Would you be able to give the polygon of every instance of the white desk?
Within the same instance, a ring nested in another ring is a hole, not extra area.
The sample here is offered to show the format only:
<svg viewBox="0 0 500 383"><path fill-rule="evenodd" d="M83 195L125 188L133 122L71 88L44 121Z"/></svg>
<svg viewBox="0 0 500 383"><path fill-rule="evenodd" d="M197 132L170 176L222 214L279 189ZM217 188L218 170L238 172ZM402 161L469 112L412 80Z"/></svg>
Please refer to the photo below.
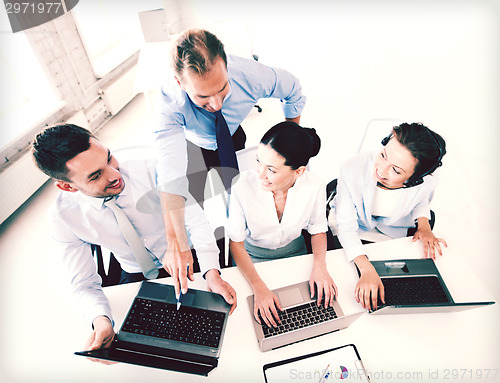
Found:
<svg viewBox="0 0 500 383"><path fill-rule="evenodd" d="M252 293L250 287L237 268L222 270L222 275L238 292L238 307L229 319L218 367L207 378L198 376L125 364L107 366L92 362L71 354L80 348L90 331L86 326L75 324L62 307L58 323L66 336L54 339L54 344L48 346L52 351L53 365L46 368L52 372L49 376L72 382L108 381L124 383L142 381L150 383L159 382L263 382L262 366L267 363L351 343L355 344L375 382L490 381L500 365L498 341L499 337L499 304L457 313L380 316L363 315L347 329L264 353L259 351L251 322L252 318L245 298ZM462 279L467 270L453 253L459 253L458 245L451 244L445 255L436 262L456 301L464 301L473 298L488 300L493 299L476 278ZM258 271L271 289L308 279L312 263L311 255L256 264ZM342 249L328 253L328 267L339 289L339 302L346 313L359 311L361 307L354 301L353 292L357 277L353 266L345 262ZM412 243L410 238L366 245L367 253L373 258L414 258L421 255L421 249L418 243ZM139 283L104 288L109 298L118 330L138 287ZM205 289L205 283L197 274L195 282L189 285L194 288ZM483 380L477 379L475 373L483 373ZM489 380L484 379L489 370ZM495 379L500 380L500 370ZM167 283L168 278L158 282Z"/></svg>

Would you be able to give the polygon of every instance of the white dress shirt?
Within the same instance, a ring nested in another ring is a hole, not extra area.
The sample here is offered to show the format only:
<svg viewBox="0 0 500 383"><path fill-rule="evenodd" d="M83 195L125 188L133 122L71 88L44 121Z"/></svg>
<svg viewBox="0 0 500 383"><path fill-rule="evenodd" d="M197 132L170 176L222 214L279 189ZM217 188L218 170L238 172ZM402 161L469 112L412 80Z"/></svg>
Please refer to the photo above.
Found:
<svg viewBox="0 0 500 383"><path fill-rule="evenodd" d="M91 244L101 245L112 252L124 271L131 273L142 272L121 232L113 212L104 204L104 199L91 197L80 192L60 192L51 213L51 219L53 226L53 237L62 248L62 259L67 269L78 306L82 309L85 318L90 324L98 315L105 315L112 319L109 304L101 288L101 279L96 270L96 264L91 253ZM158 197L155 192L155 169L156 161L131 161L127 163L120 163L120 170L126 186L116 199L117 204L125 213L142 239L146 248L150 251L158 268L162 267L161 261L167 249L164 224ZM201 208L196 203L186 204L185 215L185 224L190 241L196 249L201 271L204 275L210 268L219 270L218 251L213 232ZM154 197L147 206L142 203L146 194Z"/></svg>
<svg viewBox="0 0 500 383"><path fill-rule="evenodd" d="M423 183L417 186L400 189L394 198L394 208L389 216L383 216L377 217L374 213L374 202L377 184L373 178L374 160L379 151L359 153L342 164L338 180L337 193L331 204L335 209L338 237L346 255L348 261L354 260L357 256L365 254L365 250L358 235L358 230L369 231L376 228L384 234L392 238L405 237L409 227L415 227L416 220L420 217L430 218L430 210L429 205L438 181L436 172L425 177Z"/></svg>
<svg viewBox="0 0 500 383"><path fill-rule="evenodd" d="M392 216L397 205L400 198L404 198L403 194L405 190L403 189L385 189L378 187L376 187L373 201L372 214L373 216L388 217Z"/></svg>
<svg viewBox="0 0 500 383"><path fill-rule="evenodd" d="M245 240L252 245L269 249L276 249L287 245L292 241L300 236L302 229L305 229L312 235L328 231L325 207L326 199L325 182L318 177L306 170L302 176L298 177L294 185L288 190L286 202L281 222L278 218L272 192L261 188L256 170L249 170L241 173L232 188L227 231L230 239L235 242L241 242Z"/></svg>

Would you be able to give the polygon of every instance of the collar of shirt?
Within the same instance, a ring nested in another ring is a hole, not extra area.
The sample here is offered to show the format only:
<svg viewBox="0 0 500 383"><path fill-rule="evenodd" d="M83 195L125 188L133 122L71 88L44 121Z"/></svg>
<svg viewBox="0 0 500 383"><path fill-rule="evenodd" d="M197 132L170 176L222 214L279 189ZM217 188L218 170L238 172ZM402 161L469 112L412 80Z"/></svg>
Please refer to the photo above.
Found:
<svg viewBox="0 0 500 383"><path fill-rule="evenodd" d="M203 108L194 103L187 92L183 91L182 91L186 98L191 104L192 105L202 113L211 116L213 116L214 122L215 120L215 113L211 112L209 112ZM224 104L228 105L227 104L227 103L230 98L232 94L232 86L233 80L232 78L228 78L228 82L229 90L223 101L223 105L221 111L222 113L224 109Z"/></svg>
<svg viewBox="0 0 500 383"><path fill-rule="evenodd" d="M316 208L317 196L313 191L320 184L310 181L308 172L297 178L296 183L289 189L281 221L278 220L272 192L263 189L259 182L257 172L252 169L241 174L241 179L234 186L235 203L234 207L230 209L228 231L229 238L238 241L245 239L252 245L269 249L275 249L285 246L300 235L302 229L308 225L318 225L310 212ZM325 222L326 227L326 215Z"/></svg>
<svg viewBox="0 0 500 383"><path fill-rule="evenodd" d="M228 64L227 68L228 78L228 82L229 90L223 101L222 109L221 111L226 119L227 121L227 109L225 114L224 112L224 108L227 104L231 102L231 97L233 94L233 87L236 83L232 75L231 76L230 64L233 60L228 54L227 58ZM215 122L215 114L207 111L201 107L200 107L194 103L186 92L182 89L182 93L186 99L192 105L203 114L209 115L213 116ZM230 128L231 133L234 133L235 129L231 130L231 126ZM228 121L228 126L230 124Z"/></svg>
<svg viewBox="0 0 500 383"><path fill-rule="evenodd" d="M281 221L277 221L278 217L274 209L274 196L272 191L264 190L259 184L257 172L253 169L248 172L251 173L252 180L255 181L255 188L253 188L253 192L255 192L258 199L262 201L266 201L265 203L269 209L272 212L270 216L275 219L279 226L286 226L290 218L294 216L293 213L289 219L290 214L293 210L294 199L296 198L296 194L298 194L300 199L300 192L307 183L308 172L307 171L301 176L297 178L293 186L288 189L286 201Z"/></svg>
<svg viewBox="0 0 500 383"><path fill-rule="evenodd" d="M288 202L288 196L295 193L295 191L300 189L302 184L305 183L308 176L308 171L306 171L301 176L296 179L294 184L288 189L287 194L287 204ZM261 191L264 194L274 194L270 191L264 190L259 184L259 188L257 190ZM249 170L255 173L254 177L255 176L258 180L258 175L254 169Z"/></svg>

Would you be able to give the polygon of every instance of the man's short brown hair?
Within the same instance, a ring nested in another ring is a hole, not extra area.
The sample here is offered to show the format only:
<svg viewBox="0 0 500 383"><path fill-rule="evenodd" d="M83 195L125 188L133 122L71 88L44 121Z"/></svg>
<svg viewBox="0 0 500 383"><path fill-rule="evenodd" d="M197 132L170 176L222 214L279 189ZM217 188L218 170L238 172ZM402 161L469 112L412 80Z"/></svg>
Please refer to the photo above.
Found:
<svg viewBox="0 0 500 383"><path fill-rule="evenodd" d="M210 71L213 66L216 62L218 58L222 58L227 68L227 59L223 44L215 35L205 30L197 29L191 29L184 32L178 39L172 53L172 62L173 68L177 76L182 77L184 71L188 70L198 75L203 75Z"/></svg>

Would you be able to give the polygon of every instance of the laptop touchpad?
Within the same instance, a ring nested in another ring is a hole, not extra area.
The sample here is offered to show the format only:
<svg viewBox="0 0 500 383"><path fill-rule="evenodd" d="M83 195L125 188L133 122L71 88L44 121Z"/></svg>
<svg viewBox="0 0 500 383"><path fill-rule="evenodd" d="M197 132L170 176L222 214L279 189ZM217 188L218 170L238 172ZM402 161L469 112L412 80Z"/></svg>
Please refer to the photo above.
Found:
<svg viewBox="0 0 500 383"><path fill-rule="evenodd" d="M188 306L192 306L193 304L194 299L196 295L196 293L189 290L188 291L187 293L183 295L182 300L182 304Z"/></svg>
<svg viewBox="0 0 500 383"><path fill-rule="evenodd" d="M287 290L278 292L278 295L280 303L285 307L298 304L303 302L304 300L301 293L300 288L296 287L298 288L294 288Z"/></svg>

